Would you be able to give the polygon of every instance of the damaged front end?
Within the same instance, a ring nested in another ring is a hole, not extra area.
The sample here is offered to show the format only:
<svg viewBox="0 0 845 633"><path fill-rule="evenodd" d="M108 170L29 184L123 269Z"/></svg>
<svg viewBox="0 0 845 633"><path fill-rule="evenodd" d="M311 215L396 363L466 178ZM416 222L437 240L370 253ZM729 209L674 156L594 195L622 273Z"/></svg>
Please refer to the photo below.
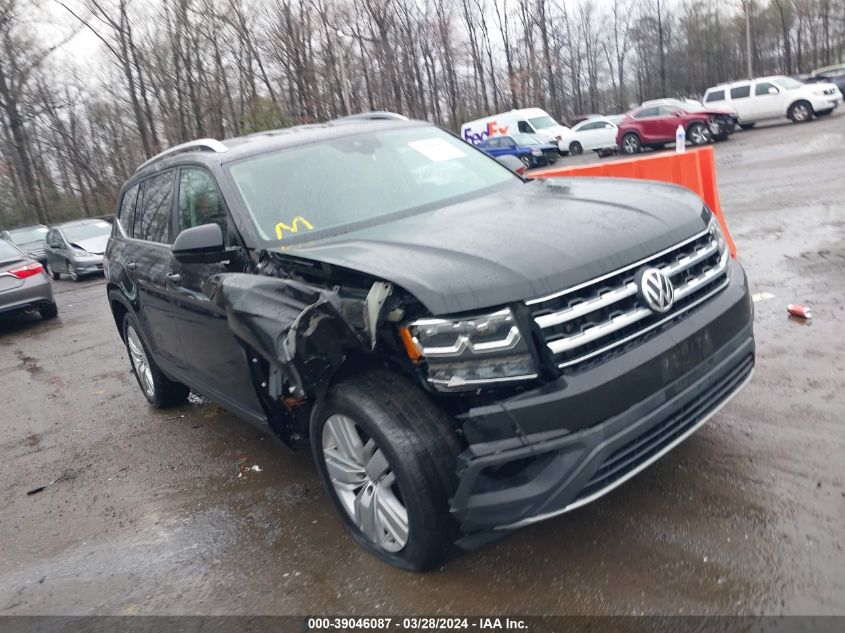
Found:
<svg viewBox="0 0 845 633"><path fill-rule="evenodd" d="M391 333L380 330L386 320L399 320L403 314L401 295L393 293L393 285L382 281L371 282L368 288L360 278L351 284L334 284L326 280L319 282L284 275L271 257L259 267L259 274L225 273L212 276L205 281L203 289L212 302L225 313L230 330L246 350L253 381L271 428L286 444L293 446L307 437L308 422L313 406L325 393L331 382L346 365L350 372L355 365L395 362L395 355L384 353L389 349L396 350L396 341L387 341L387 348L378 341Z"/></svg>

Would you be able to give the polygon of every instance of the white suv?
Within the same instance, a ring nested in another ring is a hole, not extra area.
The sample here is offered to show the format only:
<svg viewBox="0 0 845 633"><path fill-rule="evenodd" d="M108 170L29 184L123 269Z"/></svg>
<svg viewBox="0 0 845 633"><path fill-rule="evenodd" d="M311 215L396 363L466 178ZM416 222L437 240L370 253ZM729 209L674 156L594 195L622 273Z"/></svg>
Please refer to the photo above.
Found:
<svg viewBox="0 0 845 633"><path fill-rule="evenodd" d="M835 84L829 83L818 83L806 84L785 76L772 76L718 85L707 89L703 100L706 105L715 106L727 106L736 111L740 125L745 129L752 127L757 122L762 120L787 117L794 122L808 121L813 115L820 116L829 114L842 102L843 96Z"/></svg>

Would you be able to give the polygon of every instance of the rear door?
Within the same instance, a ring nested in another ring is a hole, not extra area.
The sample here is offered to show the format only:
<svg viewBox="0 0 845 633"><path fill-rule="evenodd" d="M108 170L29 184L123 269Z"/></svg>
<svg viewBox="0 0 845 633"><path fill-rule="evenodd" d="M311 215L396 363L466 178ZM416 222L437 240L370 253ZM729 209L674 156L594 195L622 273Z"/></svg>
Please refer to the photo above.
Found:
<svg viewBox="0 0 845 633"><path fill-rule="evenodd" d="M642 141L646 143L652 142L663 138L660 134L659 106L652 106L643 108L634 115L641 133Z"/></svg>
<svg viewBox="0 0 845 633"><path fill-rule="evenodd" d="M172 220L175 201L174 195L176 171L171 169L143 180L133 222L131 238L126 240L123 262L136 294L137 311L146 340L155 355L166 363L181 368L184 364L173 309L167 277L171 266Z"/></svg>
<svg viewBox="0 0 845 633"><path fill-rule="evenodd" d="M729 93L732 107L735 109L740 119L744 121L754 121L761 118L761 114L757 111L757 105L751 97L751 83L743 83L734 86L729 89Z"/></svg>
<svg viewBox="0 0 845 633"><path fill-rule="evenodd" d="M185 358L186 368L201 391L213 399L227 405L241 415L255 419L264 417L251 376L246 352L233 335L224 310L212 303L203 289L203 283L212 275L230 272L243 272L242 251L236 247L237 238L213 175L205 169L197 166L186 166L179 169L176 220L176 234L187 228L213 223L219 224L228 246L232 248L233 259L219 263L182 263L171 258L168 282L172 289L175 309L173 313Z"/></svg>

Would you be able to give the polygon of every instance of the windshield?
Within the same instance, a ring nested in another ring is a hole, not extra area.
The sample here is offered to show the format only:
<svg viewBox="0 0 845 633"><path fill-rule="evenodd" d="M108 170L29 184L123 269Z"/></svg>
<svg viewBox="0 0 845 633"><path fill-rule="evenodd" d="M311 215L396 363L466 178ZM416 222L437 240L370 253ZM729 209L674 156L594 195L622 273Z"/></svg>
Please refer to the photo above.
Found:
<svg viewBox="0 0 845 633"><path fill-rule="evenodd" d="M779 77L772 80L777 84L785 89L790 90L795 89L801 87L803 83L794 79L787 77Z"/></svg>
<svg viewBox="0 0 845 633"><path fill-rule="evenodd" d="M19 244L27 244L37 242L43 240L48 230L46 227L38 226L40 227L28 227L11 230L8 232L12 242Z"/></svg>
<svg viewBox="0 0 845 633"><path fill-rule="evenodd" d="M109 235L111 231L111 225L104 221L97 221L95 222L61 227L66 239L71 244L80 242L92 238L105 235Z"/></svg>
<svg viewBox="0 0 845 633"><path fill-rule="evenodd" d="M530 119L528 120L535 129L543 129L560 125L549 116L547 115L539 117Z"/></svg>
<svg viewBox="0 0 845 633"><path fill-rule="evenodd" d="M380 220L392 215L441 206L473 194L514 182L514 175L501 164L444 131L426 126L355 135L278 151L234 162L229 168L229 173L244 202L261 239L277 246L325 236L359 228L361 224Z"/></svg>
<svg viewBox="0 0 845 633"><path fill-rule="evenodd" d="M512 137L520 146L537 145L541 145L541 142L533 136L529 134L521 133L513 134Z"/></svg>

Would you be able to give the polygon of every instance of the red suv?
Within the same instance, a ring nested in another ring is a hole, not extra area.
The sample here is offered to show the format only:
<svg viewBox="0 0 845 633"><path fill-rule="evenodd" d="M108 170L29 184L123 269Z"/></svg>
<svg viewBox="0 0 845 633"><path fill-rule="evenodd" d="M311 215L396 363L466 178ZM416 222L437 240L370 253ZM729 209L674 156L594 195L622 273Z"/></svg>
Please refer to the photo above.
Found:
<svg viewBox="0 0 845 633"><path fill-rule="evenodd" d="M646 105L628 112L618 126L617 143L625 154L634 154L639 152L645 147L656 149L662 148L667 143L674 142L678 125L682 125L686 132L686 138L695 145L702 145L715 140L724 140L733 132L735 121L731 114L723 111L709 109L685 102Z"/></svg>

